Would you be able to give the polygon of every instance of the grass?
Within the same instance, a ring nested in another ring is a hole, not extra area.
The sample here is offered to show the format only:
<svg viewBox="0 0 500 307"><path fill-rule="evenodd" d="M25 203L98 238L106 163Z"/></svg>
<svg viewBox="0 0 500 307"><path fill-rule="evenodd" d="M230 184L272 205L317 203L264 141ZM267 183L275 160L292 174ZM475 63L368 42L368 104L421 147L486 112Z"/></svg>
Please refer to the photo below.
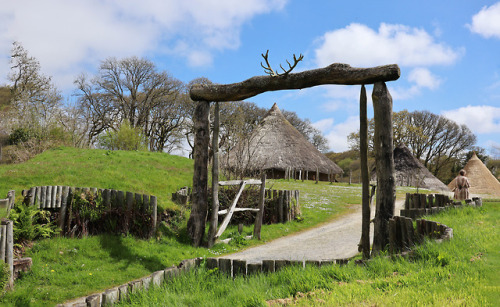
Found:
<svg viewBox="0 0 500 307"><path fill-rule="evenodd" d="M454 238L450 241L439 244L430 240L415 248L413 259L382 257L378 257L364 266L358 266L352 263L346 266L308 267L304 270L299 268L288 268L274 274L262 274L232 279L220 274L217 270L200 269L149 291L135 294L130 301L121 303L121 306L266 306L270 303L289 306L335 306L339 305L398 306L495 306L500 300L499 260L500 240L497 221L500 217L500 202L488 202L481 208L454 209L428 218L444 223L454 229Z"/></svg>
<svg viewBox="0 0 500 307"><path fill-rule="evenodd" d="M34 186L45 185L63 185L81 187L94 187L106 189L114 189L158 196L158 205L163 208L177 208L176 204L171 201L171 193L184 186L192 184L193 160L161 153L124 151L112 151L89 149L81 149L66 147L59 147L45 152L26 162L20 164L0 165L0 196L6 195L8 191L12 189L16 190L16 200L21 200L20 191Z"/></svg>
<svg viewBox="0 0 500 307"><path fill-rule="evenodd" d="M210 257L232 252L255 245L326 222L349 210L352 204L359 203L360 185L337 184L291 181L269 181L269 187L284 189L301 189L301 203L304 220L285 224L265 225L262 230L262 241L242 239L233 225L224 233L223 238L231 237L236 238L230 245L216 244L212 249L192 248L186 238L186 219L181 220L177 228L163 227L157 239L140 240L127 236L96 236L83 239L53 238L36 242L26 255L33 258L32 271L16 281L15 291L10 292L0 299L0 304L30 306L51 305L106 289L149 274L154 271L176 264L185 259L202 256ZM17 202L21 201L20 191L32 186L49 185L62 185L116 189L156 195L160 207L184 211L187 216L190 212L171 202L171 193L186 185L191 185L193 164L192 160L160 153L92 150L69 148L62 147L50 150L25 163L13 165L0 165L0 196L13 188L17 193ZM253 225L244 228L244 235L253 233Z"/></svg>

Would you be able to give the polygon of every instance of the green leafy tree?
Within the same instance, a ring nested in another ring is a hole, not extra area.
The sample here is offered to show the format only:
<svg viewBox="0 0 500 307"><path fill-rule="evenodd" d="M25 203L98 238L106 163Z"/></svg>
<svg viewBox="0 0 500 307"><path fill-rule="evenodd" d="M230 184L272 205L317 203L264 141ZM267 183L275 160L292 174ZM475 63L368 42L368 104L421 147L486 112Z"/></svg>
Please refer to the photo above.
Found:
<svg viewBox="0 0 500 307"><path fill-rule="evenodd" d="M100 147L110 150L147 150L147 145L146 140L142 133L140 128L135 128L131 126L128 120L124 120L118 130L110 130L104 133L99 139L99 143Z"/></svg>

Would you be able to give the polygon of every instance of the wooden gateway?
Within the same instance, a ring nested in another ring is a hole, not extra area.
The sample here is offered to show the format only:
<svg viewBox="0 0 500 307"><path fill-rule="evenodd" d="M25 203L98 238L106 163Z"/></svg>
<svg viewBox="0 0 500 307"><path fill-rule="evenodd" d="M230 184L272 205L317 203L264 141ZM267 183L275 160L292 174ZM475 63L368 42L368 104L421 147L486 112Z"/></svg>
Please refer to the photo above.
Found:
<svg viewBox="0 0 500 307"><path fill-rule="evenodd" d="M377 182L376 211L374 225L373 253L377 253L388 245L388 223L394 212L395 195L393 149L392 110L392 98L384 82L396 80L400 77L400 69L396 64L367 68L354 68L346 64L335 63L323 68L294 73L289 73L303 57L296 59L294 54L294 64L283 74L276 73L270 68L266 53L265 58L267 65L268 76L257 76L238 83L228 84L194 84L189 91L191 99L198 102L193 117L195 135L192 209L188 224L188 233L194 246L200 246L204 237L208 211L208 171L210 132L209 115L211 102L215 102L214 134L212 140L213 158L212 190L214 198L210 220L209 241L214 238L217 227L218 197L218 129L218 102L243 100L268 91L299 89L328 84L362 85L360 99L360 123L362 180L363 184L362 195L362 237L363 257L369 256L370 247L369 242L370 213L369 202L369 175L367 163L367 140L366 91L364 85L374 84L372 96L374 109L375 131L375 155L377 167ZM214 242L208 242L209 247Z"/></svg>

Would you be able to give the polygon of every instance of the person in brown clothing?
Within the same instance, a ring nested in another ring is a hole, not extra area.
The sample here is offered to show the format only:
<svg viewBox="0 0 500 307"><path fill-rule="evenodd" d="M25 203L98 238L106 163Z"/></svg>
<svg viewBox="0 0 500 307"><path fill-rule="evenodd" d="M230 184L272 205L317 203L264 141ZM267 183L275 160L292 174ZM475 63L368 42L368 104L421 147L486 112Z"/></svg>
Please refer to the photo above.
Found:
<svg viewBox="0 0 500 307"><path fill-rule="evenodd" d="M469 181L467 177L465 177L466 173L466 171L462 169L463 170L460 170L459 174L455 179L455 186L453 190L454 192L454 199L458 200L462 200L469 199L469 189L470 185Z"/></svg>

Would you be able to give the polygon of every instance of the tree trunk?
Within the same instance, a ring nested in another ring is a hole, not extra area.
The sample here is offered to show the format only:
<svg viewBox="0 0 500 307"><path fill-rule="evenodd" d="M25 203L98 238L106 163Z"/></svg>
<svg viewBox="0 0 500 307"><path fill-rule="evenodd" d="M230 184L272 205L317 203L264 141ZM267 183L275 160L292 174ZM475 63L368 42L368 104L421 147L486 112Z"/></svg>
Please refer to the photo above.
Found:
<svg viewBox="0 0 500 307"><path fill-rule="evenodd" d="M192 196L192 207L191 214L189 218L187 226L189 235L192 241L193 246L197 247L201 245L204 233L207 214L207 198L208 194L207 190L208 180L208 148L210 137L209 119L210 105L209 101L199 101L195 110L194 117L195 140L194 159L193 189Z"/></svg>
<svg viewBox="0 0 500 307"><path fill-rule="evenodd" d="M392 105L392 98L384 82L378 82L374 84L372 97L374 108L374 118L375 122L374 141L378 192L376 195L376 211L374 225L374 237L372 253L376 254L385 249L389 242L389 219L393 217L394 211L395 193L394 170L393 148Z"/></svg>
<svg viewBox="0 0 500 307"><path fill-rule="evenodd" d="M220 115L219 106L219 102L215 103L214 117L213 130L212 143L213 153L212 176L212 204L211 209L210 224L208 236L208 246L209 248L213 246L215 242L215 236L217 231L218 221L219 201L218 197L219 187L219 124L220 125L219 121Z"/></svg>
<svg viewBox="0 0 500 307"><path fill-rule="evenodd" d="M246 99L267 91L271 91L293 89L300 89L327 84L343 84L347 85L364 84L372 84L376 82L380 82L396 80L400 77L400 70L397 64L381 66L370 68L354 68L346 64L333 63L327 67L279 76L256 76L239 83L221 85L213 84L196 84L191 87L190 92L191 99L195 101L237 101Z"/></svg>
<svg viewBox="0 0 500 307"><path fill-rule="evenodd" d="M367 99L365 86L362 84L360 98L360 159L362 183L362 224L361 247L363 255L363 259L370 259L370 207L369 184L368 155L368 128L367 105Z"/></svg>

